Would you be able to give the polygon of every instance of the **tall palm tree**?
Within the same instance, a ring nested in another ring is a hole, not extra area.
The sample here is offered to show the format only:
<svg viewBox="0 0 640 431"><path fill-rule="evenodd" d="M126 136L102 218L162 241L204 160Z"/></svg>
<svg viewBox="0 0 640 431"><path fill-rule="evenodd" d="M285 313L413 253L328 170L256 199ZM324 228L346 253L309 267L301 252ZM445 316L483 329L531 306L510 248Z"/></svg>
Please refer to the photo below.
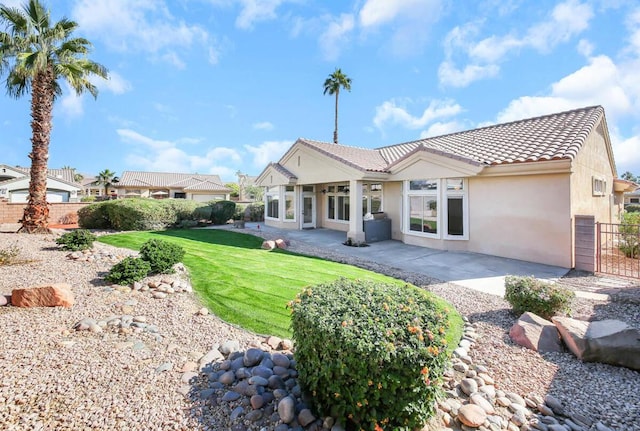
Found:
<svg viewBox="0 0 640 431"><path fill-rule="evenodd" d="M50 20L50 13L39 0L29 0L21 9L0 4L0 26L7 30L0 32L0 76L7 72L6 86L8 94L16 99L28 93L31 93L31 107L32 149L29 155L31 160L29 194L28 202L23 215L21 231L28 233L38 233L49 232L48 225L49 208L46 199L47 168L52 120L53 103L62 93L58 80L64 79L78 95L87 91L97 98L97 89L88 79L93 75L107 79L108 73L105 67L88 59L87 55L93 45L85 38L71 38L72 34L78 27L77 23L64 18L54 24Z"/></svg>
<svg viewBox="0 0 640 431"><path fill-rule="evenodd" d="M333 138L335 144L338 144L338 101L340 88L343 88L350 92L351 88L351 78L347 77L341 70L340 68L336 68L334 72L324 81L324 94L335 95L335 126Z"/></svg>
<svg viewBox="0 0 640 431"><path fill-rule="evenodd" d="M109 170L110 169L106 169L97 174L95 185L104 185L104 196L108 196L109 188L113 187L113 184L118 182L118 178L115 173Z"/></svg>

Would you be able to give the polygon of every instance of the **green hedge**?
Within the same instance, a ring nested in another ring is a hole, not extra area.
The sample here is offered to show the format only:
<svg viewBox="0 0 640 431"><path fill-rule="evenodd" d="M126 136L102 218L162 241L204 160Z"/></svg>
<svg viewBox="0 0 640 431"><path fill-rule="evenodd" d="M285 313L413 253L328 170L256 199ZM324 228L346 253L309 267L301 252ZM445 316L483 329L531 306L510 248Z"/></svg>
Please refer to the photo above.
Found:
<svg viewBox="0 0 640 431"><path fill-rule="evenodd" d="M203 214L209 215L210 211L206 205L192 200L176 199L167 199L159 200L139 198L112 200L88 205L78 211L79 221L79 226L88 229L142 230L157 230L175 226L190 225L184 222L196 221L202 218Z"/></svg>
<svg viewBox="0 0 640 431"><path fill-rule="evenodd" d="M624 209L628 213L640 213L640 204L627 204Z"/></svg>
<svg viewBox="0 0 640 431"><path fill-rule="evenodd" d="M422 425L435 414L435 398L441 391L441 379L452 349L456 346L461 336L463 324L461 317L449 304L434 295L410 285L383 284L366 281L340 279L333 283L317 285L304 289L290 305L292 312L292 329L296 347L295 354L301 387L310 398L317 414L347 419L347 428L371 430L378 429L411 430Z"/></svg>
<svg viewBox="0 0 640 431"><path fill-rule="evenodd" d="M211 213L211 222L216 225L220 225L224 224L228 221L233 218L236 210L236 203L232 201L227 201L223 200L221 201L215 201L210 204L212 208Z"/></svg>

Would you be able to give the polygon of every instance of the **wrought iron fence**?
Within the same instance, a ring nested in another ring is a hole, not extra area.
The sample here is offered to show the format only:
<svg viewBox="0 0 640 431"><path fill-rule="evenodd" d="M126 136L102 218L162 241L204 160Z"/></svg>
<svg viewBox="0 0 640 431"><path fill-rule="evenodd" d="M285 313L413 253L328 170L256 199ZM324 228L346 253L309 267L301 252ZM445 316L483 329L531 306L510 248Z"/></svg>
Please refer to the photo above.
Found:
<svg viewBox="0 0 640 431"><path fill-rule="evenodd" d="M640 278L640 225L626 224L597 223L597 272L625 277Z"/></svg>

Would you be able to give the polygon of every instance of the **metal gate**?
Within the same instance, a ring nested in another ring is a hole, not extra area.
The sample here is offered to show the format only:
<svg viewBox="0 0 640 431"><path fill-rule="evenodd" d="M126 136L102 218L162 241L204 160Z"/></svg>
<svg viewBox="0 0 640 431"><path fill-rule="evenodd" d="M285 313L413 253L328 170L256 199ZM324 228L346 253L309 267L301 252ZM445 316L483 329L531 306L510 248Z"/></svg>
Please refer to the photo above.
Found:
<svg viewBox="0 0 640 431"><path fill-rule="evenodd" d="M640 225L601 223L597 222L597 249L596 256L597 272L625 277L640 278Z"/></svg>

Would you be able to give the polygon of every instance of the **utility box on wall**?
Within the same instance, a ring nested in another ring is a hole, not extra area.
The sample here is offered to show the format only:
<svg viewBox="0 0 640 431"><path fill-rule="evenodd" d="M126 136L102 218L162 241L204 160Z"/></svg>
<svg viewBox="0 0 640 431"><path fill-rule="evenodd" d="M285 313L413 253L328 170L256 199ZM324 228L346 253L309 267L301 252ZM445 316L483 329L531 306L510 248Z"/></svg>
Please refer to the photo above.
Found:
<svg viewBox="0 0 640 431"><path fill-rule="evenodd" d="M365 242L369 243L374 242L382 241L391 239L391 219L386 218L382 219L378 219L368 220L363 221L363 228L365 235Z"/></svg>

